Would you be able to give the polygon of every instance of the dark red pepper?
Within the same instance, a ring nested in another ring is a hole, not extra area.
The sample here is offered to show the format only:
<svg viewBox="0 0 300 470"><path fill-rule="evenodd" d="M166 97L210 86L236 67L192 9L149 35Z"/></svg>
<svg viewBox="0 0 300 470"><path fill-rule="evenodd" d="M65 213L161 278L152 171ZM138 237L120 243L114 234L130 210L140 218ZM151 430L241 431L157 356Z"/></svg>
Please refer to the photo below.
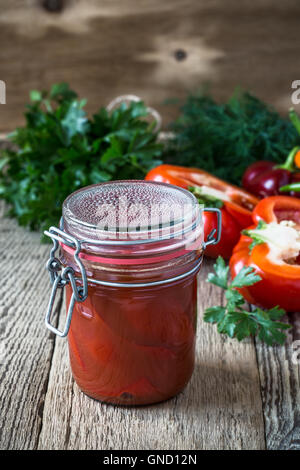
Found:
<svg viewBox="0 0 300 470"><path fill-rule="evenodd" d="M285 163L279 165L270 161L259 161L252 164L243 175L242 184L245 189L255 195L262 198L274 195L283 194L280 190L281 187L288 185L294 182L300 181L300 174L297 170L294 164L294 160L295 156L300 149L299 147L295 147L289 154ZM296 193L288 192L287 195L296 196Z"/></svg>

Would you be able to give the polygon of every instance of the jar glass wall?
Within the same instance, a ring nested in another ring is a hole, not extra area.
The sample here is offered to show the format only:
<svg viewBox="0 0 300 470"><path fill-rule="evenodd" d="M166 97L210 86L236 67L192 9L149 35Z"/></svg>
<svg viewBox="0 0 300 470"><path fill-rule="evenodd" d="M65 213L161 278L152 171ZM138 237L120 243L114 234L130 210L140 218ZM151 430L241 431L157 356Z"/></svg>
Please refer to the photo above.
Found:
<svg viewBox="0 0 300 470"><path fill-rule="evenodd" d="M131 288L90 285L88 298L82 303L76 303L68 337L70 358L74 378L81 389L88 395L99 400L116 404L137 405L159 402L175 395L183 389L190 379L194 367L197 308L197 272L181 280L159 286ZM67 286L67 305L70 300L71 288Z"/></svg>
<svg viewBox="0 0 300 470"><path fill-rule="evenodd" d="M60 246L59 264L64 268L59 284L66 286L66 299L70 327L68 331L69 353L73 375L81 390L89 396L104 402L122 405L141 405L159 402L174 396L186 386L192 374L194 366L197 311L197 282L203 255L202 213L194 196L188 191L167 184L141 181L122 181L101 184L81 189L68 197L64 203L61 230L56 238Z"/></svg>

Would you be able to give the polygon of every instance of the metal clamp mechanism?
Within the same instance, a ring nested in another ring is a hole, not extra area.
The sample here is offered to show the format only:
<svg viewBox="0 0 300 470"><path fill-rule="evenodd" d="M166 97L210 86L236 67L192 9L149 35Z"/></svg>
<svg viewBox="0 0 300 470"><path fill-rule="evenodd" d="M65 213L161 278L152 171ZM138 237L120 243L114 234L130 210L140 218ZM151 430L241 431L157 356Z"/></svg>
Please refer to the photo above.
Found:
<svg viewBox="0 0 300 470"><path fill-rule="evenodd" d="M88 279L86 273L84 266L80 259L79 255L81 250L81 243L74 237L55 227L51 227L48 231L43 232L53 240L53 246L50 252L50 257L46 266L50 274L50 278L52 285L51 295L45 319L45 324L49 330L61 337L66 337L69 331L75 302L82 302L86 300L88 293L88 281L108 286L129 287L156 285L180 279L196 271L199 267L199 263L190 271L182 275L166 280L140 284L133 284L99 281ZM55 327L51 323L51 316L54 306L57 290L62 289L70 282L72 289L72 294L68 309L64 330L62 331ZM69 266L64 267L56 257L56 253L60 242L74 249L74 259L81 273L81 277L75 277L75 272L73 268ZM212 212L216 213L217 217L217 229L213 229L203 244L204 251L208 245L219 243L221 236L221 228L222 218L221 211L216 208L204 208L203 211Z"/></svg>
<svg viewBox="0 0 300 470"><path fill-rule="evenodd" d="M67 336L69 330L75 302L82 302L87 298L88 292L88 285L86 271L79 257L79 254L81 250L81 244L76 238L62 231L55 227L51 227L48 231L43 232L53 240L53 247L50 252L50 257L46 266L49 271L52 288L51 295L45 319L46 326L54 333L61 337ZM50 321L57 291L59 288L63 289L70 282L72 289L72 295L69 306L67 316L66 323L63 331L61 331L52 325ZM56 252L59 246L59 241L75 249L74 259L81 272L80 286L76 283L75 272L72 267L63 267L59 260L56 257Z"/></svg>
<svg viewBox="0 0 300 470"><path fill-rule="evenodd" d="M213 229L209 234L206 241L203 242L203 249L205 250L208 245L220 243L219 242L221 238L222 226L222 214L219 208L204 208L201 210L208 212L212 212L216 213L217 217L217 229Z"/></svg>

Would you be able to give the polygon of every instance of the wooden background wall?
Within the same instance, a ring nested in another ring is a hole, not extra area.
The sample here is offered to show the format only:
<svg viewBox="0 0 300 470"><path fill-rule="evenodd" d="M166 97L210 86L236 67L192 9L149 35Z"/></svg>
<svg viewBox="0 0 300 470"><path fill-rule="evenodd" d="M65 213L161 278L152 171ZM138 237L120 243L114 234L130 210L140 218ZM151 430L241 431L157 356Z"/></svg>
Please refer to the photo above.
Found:
<svg viewBox="0 0 300 470"><path fill-rule="evenodd" d="M213 93L217 99L227 98L238 85L250 90L285 113L290 105L291 81L300 78L300 0L92 0L0 0L0 79L5 81L7 86L7 104L0 106L0 133L10 130L23 121L22 114L30 89L49 87L53 82L66 81L89 101L88 109L91 113L118 94L131 93L140 95L148 104L158 108L162 112L165 123L177 113L175 108L162 105L163 100L170 97L184 97L187 91L197 89L202 83L209 82Z"/></svg>

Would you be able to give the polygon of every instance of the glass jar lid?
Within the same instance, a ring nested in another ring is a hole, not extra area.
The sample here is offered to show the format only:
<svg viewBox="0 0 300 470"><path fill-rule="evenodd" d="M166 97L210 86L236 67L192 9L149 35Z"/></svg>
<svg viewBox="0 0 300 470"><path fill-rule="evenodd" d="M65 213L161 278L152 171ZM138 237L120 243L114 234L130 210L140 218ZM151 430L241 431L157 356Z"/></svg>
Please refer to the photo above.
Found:
<svg viewBox="0 0 300 470"><path fill-rule="evenodd" d="M202 220L200 207L195 196L186 190L172 185L161 183L139 180L125 180L97 184L82 188L70 195L64 202L62 224L64 231L68 233L80 241L83 250L99 253L131 255L153 255L158 252L168 251L194 245L196 241L199 248L203 239Z"/></svg>

